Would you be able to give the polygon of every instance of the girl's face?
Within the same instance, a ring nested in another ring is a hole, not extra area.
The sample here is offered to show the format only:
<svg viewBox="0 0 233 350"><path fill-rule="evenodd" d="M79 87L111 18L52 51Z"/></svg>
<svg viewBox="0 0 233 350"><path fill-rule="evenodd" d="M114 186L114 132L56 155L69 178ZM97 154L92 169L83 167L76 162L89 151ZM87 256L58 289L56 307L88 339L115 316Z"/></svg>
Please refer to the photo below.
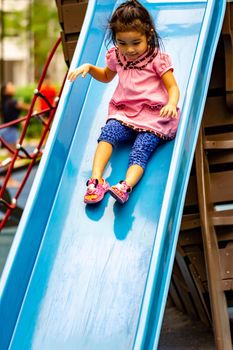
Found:
<svg viewBox="0 0 233 350"><path fill-rule="evenodd" d="M126 56L126 57L129 61L133 61L146 52L148 48L147 38L146 35L136 31L130 31L128 32L117 32L116 35L116 42L117 46L122 54Z"/></svg>

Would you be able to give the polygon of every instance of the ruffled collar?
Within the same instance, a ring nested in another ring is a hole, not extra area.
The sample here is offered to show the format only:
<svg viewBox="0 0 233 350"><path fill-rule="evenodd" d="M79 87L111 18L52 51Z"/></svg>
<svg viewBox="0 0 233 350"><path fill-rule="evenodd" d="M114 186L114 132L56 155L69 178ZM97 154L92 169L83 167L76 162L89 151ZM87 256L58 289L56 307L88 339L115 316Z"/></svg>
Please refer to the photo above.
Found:
<svg viewBox="0 0 233 350"><path fill-rule="evenodd" d="M122 66L124 70L131 69L136 69L140 70L144 69L147 65L148 64L153 61L153 60L156 56L158 52L158 49L156 49L152 51L147 51L134 61L128 61L124 55L120 53L120 52L116 47L115 51L117 60L120 66Z"/></svg>

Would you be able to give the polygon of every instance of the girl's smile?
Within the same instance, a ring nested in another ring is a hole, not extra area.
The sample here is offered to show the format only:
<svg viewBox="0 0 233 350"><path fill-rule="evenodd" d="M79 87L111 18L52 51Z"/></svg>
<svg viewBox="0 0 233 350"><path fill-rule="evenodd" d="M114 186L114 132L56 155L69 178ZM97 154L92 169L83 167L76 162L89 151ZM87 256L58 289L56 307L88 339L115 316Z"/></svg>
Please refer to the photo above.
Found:
<svg viewBox="0 0 233 350"><path fill-rule="evenodd" d="M116 35L116 42L117 46L122 54L125 55L128 60L133 61L135 60L146 52L148 48L147 38L145 34L142 34L136 31L132 31L128 32L117 32Z"/></svg>

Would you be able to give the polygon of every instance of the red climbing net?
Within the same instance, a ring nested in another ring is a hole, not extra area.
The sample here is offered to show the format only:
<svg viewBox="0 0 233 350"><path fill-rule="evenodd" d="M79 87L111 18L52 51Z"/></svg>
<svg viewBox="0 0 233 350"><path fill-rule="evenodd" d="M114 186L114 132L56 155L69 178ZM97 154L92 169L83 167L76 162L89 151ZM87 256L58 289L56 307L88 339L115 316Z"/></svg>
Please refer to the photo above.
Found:
<svg viewBox="0 0 233 350"><path fill-rule="evenodd" d="M37 88L34 93L29 110L26 116L9 123L0 125L0 129L2 129L16 124L23 123L22 131L16 149L14 149L0 136L0 142L3 148L4 148L12 155L2 162L2 164L6 169L5 175L0 188L0 208L3 213L3 216L0 222L0 230L3 229L12 213L17 210L17 201L24 187L35 164L40 160L43 150L44 144L46 141L51 126L66 77L64 79L58 95L53 104L49 102L45 95L41 92L41 88L51 61L61 42L61 38L58 38L48 57L47 61L42 72ZM23 145L26 134L31 122L35 118L39 119L42 124L42 130L40 138L37 145L32 152L29 153ZM22 180L13 198L10 197L7 189L9 180L15 169L17 160L27 160L27 166ZM47 108L42 110L39 112L33 112L36 102L38 98L42 99L46 102ZM42 116L46 114L47 115L46 119Z"/></svg>

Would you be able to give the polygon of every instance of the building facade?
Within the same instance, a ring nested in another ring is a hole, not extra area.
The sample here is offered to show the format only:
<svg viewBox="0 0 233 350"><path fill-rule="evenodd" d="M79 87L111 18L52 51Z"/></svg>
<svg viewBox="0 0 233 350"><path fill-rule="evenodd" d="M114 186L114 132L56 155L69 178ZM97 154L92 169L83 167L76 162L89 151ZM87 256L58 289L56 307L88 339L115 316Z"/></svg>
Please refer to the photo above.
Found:
<svg viewBox="0 0 233 350"><path fill-rule="evenodd" d="M34 78L34 69L33 58L31 54L32 42L31 34L26 31L19 34L10 31L9 28L6 32L5 24L3 20L3 16L7 14L9 15L13 12L20 11L25 14L24 21L30 21L30 6L31 0L0 0L1 18L1 38L0 42L1 64L1 83L3 84L7 81L13 81L15 85L22 86L27 84L33 82Z"/></svg>
<svg viewBox="0 0 233 350"><path fill-rule="evenodd" d="M8 81L12 81L17 86L23 86L34 83L34 62L33 47L34 43L32 31L29 29L32 24L32 8L33 0L0 0L0 11L1 15L0 20L0 26L1 30L0 35L0 84L2 85ZM53 68L50 74L53 81L61 81L61 75L64 75L65 67L62 51L60 56L54 59L52 63ZM18 12L22 13L20 18L21 22L21 27L26 28L17 33L14 30L10 28L6 21L3 21L3 17L10 17L12 13ZM51 1L51 5L56 9L55 1Z"/></svg>

